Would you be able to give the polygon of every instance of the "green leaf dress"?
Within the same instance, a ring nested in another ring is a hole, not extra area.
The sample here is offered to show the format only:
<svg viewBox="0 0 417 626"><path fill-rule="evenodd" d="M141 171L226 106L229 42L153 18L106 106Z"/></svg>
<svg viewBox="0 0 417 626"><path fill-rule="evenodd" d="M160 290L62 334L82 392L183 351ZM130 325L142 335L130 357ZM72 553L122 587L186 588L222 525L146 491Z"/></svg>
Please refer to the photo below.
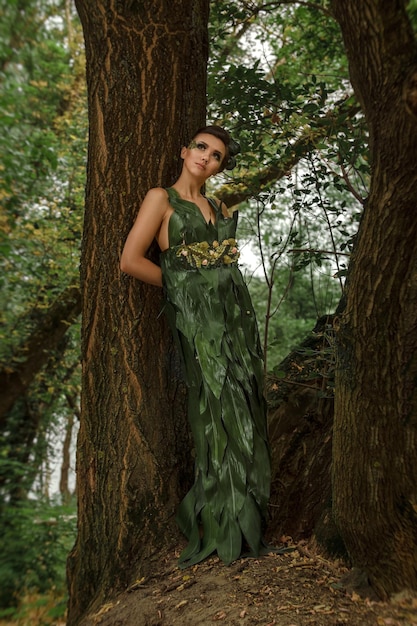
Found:
<svg viewBox="0 0 417 626"><path fill-rule="evenodd" d="M175 189L169 188L167 192L174 211L169 222L169 248L161 254L161 264L166 301L165 311L182 356L188 390L188 416L195 444L196 472L194 484L179 506L176 521L189 542L180 557L180 566L193 565L215 552L228 565L244 552L257 556L264 549L263 537L270 486L270 454L267 434L266 405L263 393L263 361L255 315L247 288L237 264L238 252L235 238L237 217L225 218L213 200L209 200L216 214L216 221L207 223L197 205L181 198Z"/></svg>

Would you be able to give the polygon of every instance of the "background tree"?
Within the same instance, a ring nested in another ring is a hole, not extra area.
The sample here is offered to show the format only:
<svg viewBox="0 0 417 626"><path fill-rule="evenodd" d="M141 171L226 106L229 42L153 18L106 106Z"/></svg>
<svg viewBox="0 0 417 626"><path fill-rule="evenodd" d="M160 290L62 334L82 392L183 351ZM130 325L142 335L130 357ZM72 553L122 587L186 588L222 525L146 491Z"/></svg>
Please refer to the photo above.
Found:
<svg viewBox="0 0 417 626"><path fill-rule="evenodd" d="M121 275L119 267L120 253L141 201L149 188L173 183L179 171L181 146L205 120L208 0L176 3L174 13L170 1L115 4L105 0L91 1L76 0L85 35L90 131L85 220L81 262L83 305L83 389L81 422L78 445L78 537L68 565L70 591L69 624L75 624L89 605L99 603L109 592L125 587L142 566L151 567L151 557L171 541L174 533L174 509L190 475L190 459L184 453L189 447L183 398L185 394L178 374L179 369L163 316L160 290Z"/></svg>

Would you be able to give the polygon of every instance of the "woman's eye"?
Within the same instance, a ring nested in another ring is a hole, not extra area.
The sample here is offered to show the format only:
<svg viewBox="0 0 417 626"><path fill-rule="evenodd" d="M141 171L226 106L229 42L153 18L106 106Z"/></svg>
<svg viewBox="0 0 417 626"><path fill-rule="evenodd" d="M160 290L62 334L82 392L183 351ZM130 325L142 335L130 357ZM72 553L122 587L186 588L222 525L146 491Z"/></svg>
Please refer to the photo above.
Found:
<svg viewBox="0 0 417 626"><path fill-rule="evenodd" d="M191 143L190 141L189 148L192 149L196 149L202 151L208 150L208 146L203 142L195 142L194 139ZM215 151L212 155L216 161L221 162L222 158L221 154Z"/></svg>

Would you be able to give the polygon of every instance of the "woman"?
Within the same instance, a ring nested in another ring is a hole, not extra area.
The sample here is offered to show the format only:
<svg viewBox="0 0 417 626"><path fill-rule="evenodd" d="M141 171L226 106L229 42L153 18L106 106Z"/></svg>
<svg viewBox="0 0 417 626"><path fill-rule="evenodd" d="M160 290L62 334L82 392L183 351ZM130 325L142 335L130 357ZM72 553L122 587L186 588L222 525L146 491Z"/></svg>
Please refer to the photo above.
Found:
<svg viewBox="0 0 417 626"><path fill-rule="evenodd" d="M270 460L266 422L266 406L263 394L262 357L254 312L247 288L237 264L239 254L235 238L237 214L230 216L224 204L204 196L200 191L208 178L227 168L232 168L237 145L222 127L207 126L196 133L189 145L181 150L183 165L181 175L170 189L154 188L147 193L122 253L121 270L152 285L164 286L166 301L165 311L182 355L188 389L188 415L196 450L196 472L195 483L180 505L177 516L179 527L190 542L179 558L182 567L197 563L214 552L228 565L245 551L257 557L264 547L262 535L266 517L270 483ZM146 258L146 253L155 237L161 250L161 268Z"/></svg>

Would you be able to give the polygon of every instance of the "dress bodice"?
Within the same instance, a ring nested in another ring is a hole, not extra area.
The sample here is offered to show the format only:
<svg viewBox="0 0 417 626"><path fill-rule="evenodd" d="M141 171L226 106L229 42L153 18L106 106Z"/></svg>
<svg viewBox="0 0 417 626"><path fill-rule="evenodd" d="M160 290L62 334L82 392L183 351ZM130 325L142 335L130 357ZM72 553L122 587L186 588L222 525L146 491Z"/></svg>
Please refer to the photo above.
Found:
<svg viewBox="0 0 417 626"><path fill-rule="evenodd" d="M198 206L194 203L183 199L174 188L167 188L170 203L174 210L169 222L168 234L170 247L182 244L189 244L206 241L210 243L235 237L236 232L237 214L230 218L226 218L213 199L208 199L215 213L216 219L214 223L210 221L206 221Z"/></svg>

